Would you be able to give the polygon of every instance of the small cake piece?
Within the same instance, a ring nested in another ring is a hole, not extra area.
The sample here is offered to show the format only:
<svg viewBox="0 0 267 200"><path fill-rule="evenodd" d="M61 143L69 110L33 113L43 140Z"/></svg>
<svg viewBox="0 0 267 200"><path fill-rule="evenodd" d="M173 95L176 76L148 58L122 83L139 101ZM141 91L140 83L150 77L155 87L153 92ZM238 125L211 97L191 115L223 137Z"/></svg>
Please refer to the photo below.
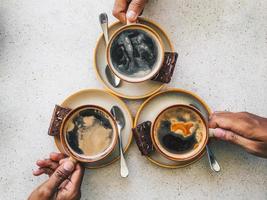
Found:
<svg viewBox="0 0 267 200"><path fill-rule="evenodd" d="M55 106L52 117L48 131L48 135L53 136L55 136L59 134L61 125L65 116L72 110L69 108L65 108L58 105L55 105Z"/></svg>

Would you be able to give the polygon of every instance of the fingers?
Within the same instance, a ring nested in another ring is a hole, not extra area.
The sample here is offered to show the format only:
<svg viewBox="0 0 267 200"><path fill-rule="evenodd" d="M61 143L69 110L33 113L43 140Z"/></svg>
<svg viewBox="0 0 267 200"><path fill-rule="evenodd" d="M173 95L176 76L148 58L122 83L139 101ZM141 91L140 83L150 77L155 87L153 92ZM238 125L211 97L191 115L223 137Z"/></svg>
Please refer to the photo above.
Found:
<svg viewBox="0 0 267 200"><path fill-rule="evenodd" d="M236 144L240 146L246 150L248 152L257 155L261 146L260 142L254 141L243 137L231 131L219 128L216 128L214 134L215 137L222 140L228 141L234 144Z"/></svg>
<svg viewBox="0 0 267 200"><path fill-rule="evenodd" d="M65 158L59 161L59 165L61 165L65 162L69 160L69 158Z"/></svg>
<svg viewBox="0 0 267 200"><path fill-rule="evenodd" d="M52 159L46 159L42 160L38 160L36 163L36 165L40 168L38 169L33 171L33 175L35 176L39 176L43 174L46 174L50 176L57 168L59 165L59 163L51 160ZM60 159L62 156L63 155L59 155L55 157L54 156L54 160Z"/></svg>
<svg viewBox="0 0 267 200"><path fill-rule="evenodd" d="M137 18L140 14L144 8L146 3L147 3L147 0L132 0L129 5L127 12L126 17L128 21L134 23L132 22L136 22Z"/></svg>
<svg viewBox="0 0 267 200"><path fill-rule="evenodd" d="M52 191L56 191L57 189L63 181L65 181L72 173L75 168L75 166L73 162L69 160L68 160L58 167L54 173L51 176L44 184L44 186L48 188L48 189Z"/></svg>
<svg viewBox="0 0 267 200"><path fill-rule="evenodd" d="M29 199L52 199L52 198L58 190L59 186L63 183L64 185L64 182L71 174L75 167L73 163L71 161L67 161L60 166L59 166L49 179L41 185L34 191L32 193ZM39 173L52 173L52 170L49 168L41 168L40 170L39 168Z"/></svg>
<svg viewBox="0 0 267 200"><path fill-rule="evenodd" d="M39 176L43 174L45 174L49 176L51 176L54 172L55 171L50 168L40 168L36 170L33 172L34 177L35 176Z"/></svg>
<svg viewBox="0 0 267 200"><path fill-rule="evenodd" d="M60 160L65 158L66 157L65 154L61 153L52 152L50 155L50 159L53 161L57 161L56 162L60 161Z"/></svg>
<svg viewBox="0 0 267 200"><path fill-rule="evenodd" d="M127 19L130 23L136 22L137 18L140 14L144 8L146 3L147 3L147 0L131 0L129 6L127 0L116 0L114 4L113 13L114 16L119 19L122 23L126 23Z"/></svg>
<svg viewBox="0 0 267 200"><path fill-rule="evenodd" d="M126 23L126 13L128 5L127 6L127 1L125 0L116 0L114 4L113 13L113 15L123 23Z"/></svg>
<svg viewBox="0 0 267 200"><path fill-rule="evenodd" d="M78 163L75 167L75 169L70 178L71 184L74 185L75 188L79 188L82 182L83 177L84 173L84 167L83 167ZM66 158L59 161L60 165L68 161L69 159L70 158Z"/></svg>
<svg viewBox="0 0 267 200"><path fill-rule="evenodd" d="M75 170L71 176L70 180L72 184L72 189L74 190L78 190L81 186L84 174L84 168L79 164L77 164Z"/></svg>
<svg viewBox="0 0 267 200"><path fill-rule="evenodd" d="M238 134L246 138L248 138L253 139L254 135L253 137L254 120L249 117L249 114L243 112L241 113L221 112L215 112L210 116L209 127L212 128L220 128L229 130Z"/></svg>
<svg viewBox="0 0 267 200"><path fill-rule="evenodd" d="M228 112L215 112L210 115L210 119L209 124L210 128L215 128L219 127L224 128L229 127L227 128L231 127L232 123L233 123L232 121L234 117L234 115L232 113Z"/></svg>
<svg viewBox="0 0 267 200"><path fill-rule="evenodd" d="M210 116L209 127L211 128L215 128L214 136L220 139L224 140L229 141L242 147L248 152L257 156L263 157L267 157L266 133L267 127L267 119L245 112L232 113L230 112L215 112Z"/></svg>
<svg viewBox="0 0 267 200"><path fill-rule="evenodd" d="M36 163L39 167L44 168L44 167L46 168L50 168L54 170L59 166L58 162L55 162L49 159L44 159L46 160L38 160Z"/></svg>
<svg viewBox="0 0 267 200"><path fill-rule="evenodd" d="M45 170L41 168L38 169L33 171L33 175L35 176L39 176L45 173Z"/></svg>
<svg viewBox="0 0 267 200"><path fill-rule="evenodd" d="M58 189L60 190L61 189L65 189L67 184L71 181L68 179L66 179L66 180L62 182L62 183L59 187Z"/></svg>

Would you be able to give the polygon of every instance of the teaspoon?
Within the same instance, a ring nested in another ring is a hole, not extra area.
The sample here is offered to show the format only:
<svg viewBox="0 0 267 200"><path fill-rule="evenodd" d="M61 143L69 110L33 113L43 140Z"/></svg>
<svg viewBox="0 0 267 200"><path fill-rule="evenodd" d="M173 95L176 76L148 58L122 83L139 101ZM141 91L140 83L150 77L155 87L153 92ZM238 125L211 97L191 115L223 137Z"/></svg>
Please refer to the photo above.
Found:
<svg viewBox="0 0 267 200"><path fill-rule="evenodd" d="M106 13L101 13L99 16L99 21L103 32L106 45L108 44L108 39L109 41L108 34L108 17ZM109 82L112 86L116 88L119 87L120 83L121 83L121 79L114 74L110 69L108 65L106 65L105 72L106 75Z"/></svg>
<svg viewBox="0 0 267 200"><path fill-rule="evenodd" d="M206 146L207 154L209 162L211 168L214 172L218 172L220 171L220 167L213 153L210 149L208 145L208 143Z"/></svg>
<svg viewBox="0 0 267 200"><path fill-rule="evenodd" d="M121 130L124 128L125 124L125 119L123 114L121 110L118 106L113 106L111 110L111 113L115 120L117 125L119 138L119 142L120 158L121 171L120 172L122 177L127 177L129 173L127 165L124 157L123 150L122 139L121 134Z"/></svg>

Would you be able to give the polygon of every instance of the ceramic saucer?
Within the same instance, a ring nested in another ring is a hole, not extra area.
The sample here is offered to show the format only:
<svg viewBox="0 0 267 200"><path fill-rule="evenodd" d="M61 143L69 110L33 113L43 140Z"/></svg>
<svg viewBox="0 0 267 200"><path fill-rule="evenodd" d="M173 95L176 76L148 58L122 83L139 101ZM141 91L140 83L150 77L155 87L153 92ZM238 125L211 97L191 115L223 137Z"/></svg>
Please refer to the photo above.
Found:
<svg viewBox="0 0 267 200"><path fill-rule="evenodd" d="M185 90L177 89L169 89L166 91L160 92L155 94L149 98L142 104L137 113L134 123L134 127L141 123L149 120L149 121L153 122L159 113L165 108L172 105L177 104L181 104L190 105L195 107L199 109L201 113L203 113L204 117L208 120L210 109L204 101L196 95L191 92ZM168 168L177 168L186 166L191 164L195 162L201 158L205 153L205 151L195 159L192 161L183 161L185 162L169 160L161 154L156 151L147 157L150 161L160 166Z"/></svg>
<svg viewBox="0 0 267 200"><path fill-rule="evenodd" d="M65 99L61 105L63 107L67 107L73 109L77 107L82 105L86 105L90 104L100 106L104 108L109 111L112 107L112 106L116 105L120 107L125 117L125 126L122 131L122 135L123 151L126 152L131 142L132 138L132 132L131 130L133 126L133 120L129 110L124 102L120 99L114 95L109 93L102 90L94 89L85 89L87 90L82 90L73 94ZM98 168L103 167L112 163L119 159L120 155L119 154L119 146L117 145L115 149L111 155L104 159L93 163L89 163L83 164L87 168ZM60 152L64 152L62 145L61 145L59 136L55 137L55 142Z"/></svg>
<svg viewBox="0 0 267 200"><path fill-rule="evenodd" d="M138 99L147 97L159 91L165 84L158 82L149 80L144 82L138 83L129 83L124 81L123 80L119 88L114 88L108 81L105 74L105 68L107 64L106 57L106 47L103 35L103 33L98 40L94 52L94 65L96 72L98 78L104 85L108 91L118 96L130 99ZM161 38L163 42L165 51L169 51L174 52L173 47L168 36L160 26L153 22L144 18L139 17L139 23L147 25L153 29L158 33ZM110 36L118 29L124 25L120 22L116 22L109 26L109 34Z"/></svg>

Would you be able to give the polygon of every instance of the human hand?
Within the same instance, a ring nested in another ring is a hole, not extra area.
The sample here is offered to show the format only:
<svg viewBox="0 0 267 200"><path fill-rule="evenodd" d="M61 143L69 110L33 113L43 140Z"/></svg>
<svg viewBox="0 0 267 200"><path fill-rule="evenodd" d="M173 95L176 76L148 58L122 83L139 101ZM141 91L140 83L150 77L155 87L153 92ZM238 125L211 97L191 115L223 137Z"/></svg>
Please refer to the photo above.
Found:
<svg viewBox="0 0 267 200"><path fill-rule="evenodd" d="M61 153L51 152L48 159L38 160L36 162L37 167L38 165L38 169L33 171L33 175L35 176L39 176L43 174L47 174L50 177L59 166L60 165L59 163L62 159L66 158L65 154Z"/></svg>
<svg viewBox="0 0 267 200"><path fill-rule="evenodd" d="M126 23L127 21L127 20L132 23L135 22L136 22L137 18L141 13L145 6L148 0L131 0L133 1L125 0L115 0L113 11L113 15L123 23Z"/></svg>
<svg viewBox="0 0 267 200"><path fill-rule="evenodd" d="M73 165L75 164L67 158L63 159L65 157L64 154L58 153L51 153L49 159L39 160L35 163L39 166L39 169L34 171L33 173L36 177L42 174L47 174L50 178L38 187L33 191L28 199L31 200L48 200L52 199L61 200L76 200L80 199L81 195L80 189L83 177L84 171L80 164Z"/></svg>
<svg viewBox="0 0 267 200"><path fill-rule="evenodd" d="M238 145L244 148L248 152L257 156L263 157L267 158L267 118L260 117L251 113L243 112L234 113L230 112L214 112L210 117L209 124L210 128L215 128L215 132L214 135L216 138L228 141Z"/></svg>

